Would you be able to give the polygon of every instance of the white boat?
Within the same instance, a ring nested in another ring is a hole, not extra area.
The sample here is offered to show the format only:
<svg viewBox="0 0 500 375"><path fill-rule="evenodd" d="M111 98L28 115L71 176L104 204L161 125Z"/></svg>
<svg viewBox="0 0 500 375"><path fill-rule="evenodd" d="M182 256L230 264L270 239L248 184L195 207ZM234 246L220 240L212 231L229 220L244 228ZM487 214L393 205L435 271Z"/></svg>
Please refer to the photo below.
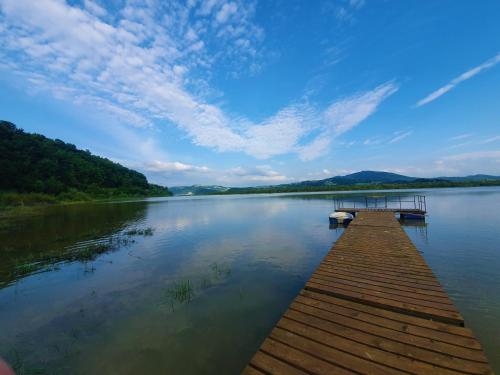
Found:
<svg viewBox="0 0 500 375"><path fill-rule="evenodd" d="M344 212L334 212L330 214L329 217L330 222L339 223L339 224L348 223L354 219L352 218L354 218L352 214Z"/></svg>

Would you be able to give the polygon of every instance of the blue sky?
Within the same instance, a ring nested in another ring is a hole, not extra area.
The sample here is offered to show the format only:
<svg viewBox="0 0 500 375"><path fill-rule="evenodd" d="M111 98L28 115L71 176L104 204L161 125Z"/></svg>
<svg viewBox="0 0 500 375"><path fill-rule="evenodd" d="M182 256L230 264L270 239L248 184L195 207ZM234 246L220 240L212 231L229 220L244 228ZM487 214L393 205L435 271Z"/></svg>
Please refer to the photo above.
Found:
<svg viewBox="0 0 500 375"><path fill-rule="evenodd" d="M483 173L500 174L500 1L384 1L380 0L286 1L190 0L184 1L139 0L0 0L0 118L14 122L23 129L66 141L145 173L151 181L171 186L183 184L263 185L322 178L368 169L389 171L416 176L439 176Z"/></svg>

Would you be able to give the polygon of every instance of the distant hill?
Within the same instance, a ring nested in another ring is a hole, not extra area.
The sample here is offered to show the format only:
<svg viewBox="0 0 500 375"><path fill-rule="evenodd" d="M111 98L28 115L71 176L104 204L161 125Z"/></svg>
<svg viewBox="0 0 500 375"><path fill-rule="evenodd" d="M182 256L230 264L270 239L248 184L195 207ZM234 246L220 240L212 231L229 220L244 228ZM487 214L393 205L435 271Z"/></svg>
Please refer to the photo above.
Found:
<svg viewBox="0 0 500 375"><path fill-rule="evenodd" d="M297 186L317 186L340 185L370 184L375 183L387 183L410 182L416 180L417 178L387 172L375 171L362 171L342 176L337 176L321 180L305 181L283 185L280 186L292 185Z"/></svg>
<svg viewBox="0 0 500 375"><path fill-rule="evenodd" d="M90 197L141 196L166 196L171 194L168 188L148 183L145 175L104 158L93 155L88 151L79 150L73 145L57 139L53 140L42 135L27 133L6 121L0 121L0 192L31 193L42 193L57 196L63 194L82 192Z"/></svg>
<svg viewBox="0 0 500 375"><path fill-rule="evenodd" d="M223 192L230 188L222 186L214 185L193 185L191 186L175 186L168 189L175 195L199 195L210 194L214 193Z"/></svg>
<svg viewBox="0 0 500 375"><path fill-rule="evenodd" d="M422 188L439 187L470 186L481 186L500 185L500 176L485 175L481 174L462 177L447 177L425 178L412 177L388 172L378 171L362 171L342 176L336 176L320 180L308 180L286 184L254 187L237 187L209 186L194 185L194 187L188 187L170 188L176 194L187 194L191 195L212 194L236 194L259 193L290 192L298 192L331 191L348 189L352 190L375 189Z"/></svg>
<svg viewBox="0 0 500 375"><path fill-rule="evenodd" d="M456 181L482 181L495 180L499 180L500 176L487 175L483 174L475 174L477 175L472 175L461 177L439 177L437 178L441 180Z"/></svg>

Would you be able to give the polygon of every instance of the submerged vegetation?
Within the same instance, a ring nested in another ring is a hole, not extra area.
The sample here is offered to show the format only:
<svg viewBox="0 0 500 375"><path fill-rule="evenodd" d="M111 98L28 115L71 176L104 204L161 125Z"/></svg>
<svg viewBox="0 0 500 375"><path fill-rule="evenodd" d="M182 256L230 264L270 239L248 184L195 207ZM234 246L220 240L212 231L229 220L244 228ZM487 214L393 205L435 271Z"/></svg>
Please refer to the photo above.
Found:
<svg viewBox="0 0 500 375"><path fill-rule="evenodd" d="M134 236L141 236L145 237L152 236L154 232L154 228L148 227L146 228L137 228L124 232L126 235L117 235L101 240L94 240L88 243L72 247L62 253L54 254L50 252L40 252L37 254L30 253L30 255L17 259L11 259L12 270L8 279L1 281L8 283L12 280L16 280L20 278L34 273L58 270L61 263L72 262L80 262L85 265L89 262L96 260L101 255L109 252L116 251L135 242ZM91 268L86 270L94 270Z"/></svg>
<svg viewBox="0 0 500 375"><path fill-rule="evenodd" d="M154 232L154 228L150 227L148 227L143 229L137 228L132 229L125 232L126 235L129 236L139 235L144 236L152 236Z"/></svg>
<svg viewBox="0 0 500 375"><path fill-rule="evenodd" d="M178 302L182 304L183 303L190 302L194 295L194 291L193 286L189 279L185 280L178 281L173 283L173 285L166 289L166 296L170 299Z"/></svg>
<svg viewBox="0 0 500 375"><path fill-rule="evenodd" d="M87 150L78 150L76 146L57 139L53 140L38 134L27 133L6 121L0 121L0 207L29 206L62 202L85 201L100 199L115 199L131 197L162 196L168 196L172 193L165 187L148 183L144 175L107 159L92 154Z"/></svg>
<svg viewBox="0 0 500 375"><path fill-rule="evenodd" d="M183 279L172 282L168 287L164 288L164 292L165 300L161 303L170 305L171 309L175 311L175 306L189 303L200 291L208 289L221 283L229 277L231 273L231 269L227 265L214 262L209 267L211 272L202 276L195 282L189 279Z"/></svg>

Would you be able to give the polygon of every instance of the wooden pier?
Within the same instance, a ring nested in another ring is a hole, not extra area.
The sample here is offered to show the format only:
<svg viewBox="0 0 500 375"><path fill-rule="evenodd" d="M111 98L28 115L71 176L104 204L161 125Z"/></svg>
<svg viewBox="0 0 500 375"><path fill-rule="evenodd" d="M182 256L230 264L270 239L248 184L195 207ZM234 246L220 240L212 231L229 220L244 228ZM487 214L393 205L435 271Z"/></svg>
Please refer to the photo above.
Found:
<svg viewBox="0 0 500 375"><path fill-rule="evenodd" d="M440 285L436 278L391 212L359 212L308 281L244 370L245 374L493 374L479 343L468 328L464 328L464 320Z"/></svg>

